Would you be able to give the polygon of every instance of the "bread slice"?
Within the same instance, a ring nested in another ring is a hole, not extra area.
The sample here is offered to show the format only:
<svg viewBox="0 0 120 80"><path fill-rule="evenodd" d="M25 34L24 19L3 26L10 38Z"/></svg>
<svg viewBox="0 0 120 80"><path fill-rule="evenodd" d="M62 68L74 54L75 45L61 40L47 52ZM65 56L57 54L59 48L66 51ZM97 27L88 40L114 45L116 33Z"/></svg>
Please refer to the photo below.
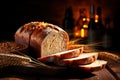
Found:
<svg viewBox="0 0 120 80"><path fill-rule="evenodd" d="M63 59L66 59L76 57L80 55L83 51L83 48L82 47L80 48L69 50L68 50L61 52L56 53L45 57L41 57L37 59L40 61L46 63L53 62L57 62Z"/></svg>
<svg viewBox="0 0 120 80"><path fill-rule="evenodd" d="M98 56L98 53L96 52L92 52L94 53L83 53L81 54L77 57L67 59L63 59L55 63L58 65L61 66L74 65L87 64L89 64L97 60Z"/></svg>
<svg viewBox="0 0 120 80"><path fill-rule="evenodd" d="M90 64L84 65L73 65L69 67L72 67L72 69L81 70L87 72L91 72L98 71L105 68L105 67L107 63L107 61L103 60L96 60L96 61Z"/></svg>

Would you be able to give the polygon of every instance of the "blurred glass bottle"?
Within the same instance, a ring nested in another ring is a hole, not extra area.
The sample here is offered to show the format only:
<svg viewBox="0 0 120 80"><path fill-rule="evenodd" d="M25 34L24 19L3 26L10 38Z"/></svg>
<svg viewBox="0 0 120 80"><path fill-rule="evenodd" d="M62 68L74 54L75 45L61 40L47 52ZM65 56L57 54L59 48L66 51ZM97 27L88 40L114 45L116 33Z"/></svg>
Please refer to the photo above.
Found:
<svg viewBox="0 0 120 80"><path fill-rule="evenodd" d="M79 11L79 17L77 21L76 22L74 29L74 37L83 37L81 38L86 37L87 37L87 30L88 26L87 21L86 9L85 8L81 8Z"/></svg>
<svg viewBox="0 0 120 80"><path fill-rule="evenodd" d="M73 32L75 21L73 17L73 11L71 6L68 6L66 9L64 17L62 24L63 29L67 32L68 32L68 33L70 37L74 35L72 35L73 33Z"/></svg>
<svg viewBox="0 0 120 80"><path fill-rule="evenodd" d="M81 29L81 28L85 22L87 17L85 11L86 11L85 8L81 8L79 11L79 17L77 21L76 22L76 26L79 28L77 29Z"/></svg>
<svg viewBox="0 0 120 80"><path fill-rule="evenodd" d="M87 42L90 43L94 43L98 42L98 37L99 39L98 32L98 28L96 27L95 18L95 8L93 4L91 4L90 9L90 20L88 26L88 35Z"/></svg>
<svg viewBox="0 0 120 80"><path fill-rule="evenodd" d="M98 40L100 42L102 42L102 38L104 34L105 30L105 27L103 23L102 16L102 10L100 6L98 6L97 9L95 17L95 21L98 32L98 37L99 35Z"/></svg>
<svg viewBox="0 0 120 80"><path fill-rule="evenodd" d="M110 49L112 45L112 30L110 26L110 18L106 18L105 21L105 30L102 40L103 38L102 42L103 40L103 45L102 45L104 49Z"/></svg>

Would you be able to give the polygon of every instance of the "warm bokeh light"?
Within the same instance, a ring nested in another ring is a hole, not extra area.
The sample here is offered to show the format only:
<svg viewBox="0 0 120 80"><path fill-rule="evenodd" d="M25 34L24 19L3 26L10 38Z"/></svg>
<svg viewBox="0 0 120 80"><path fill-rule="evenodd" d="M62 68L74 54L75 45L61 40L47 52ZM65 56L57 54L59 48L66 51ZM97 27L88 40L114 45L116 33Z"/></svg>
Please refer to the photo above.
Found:
<svg viewBox="0 0 120 80"><path fill-rule="evenodd" d="M99 20L95 20L95 23L99 22L97 21Z"/></svg>
<svg viewBox="0 0 120 80"><path fill-rule="evenodd" d="M89 20L91 19L87 18L87 22L91 21Z"/></svg>
<svg viewBox="0 0 120 80"><path fill-rule="evenodd" d="M86 36L85 35L84 32L85 34L83 27L81 30L81 36L82 38Z"/></svg>
<svg viewBox="0 0 120 80"><path fill-rule="evenodd" d="M88 28L88 25L84 24L83 27L84 28Z"/></svg>
<svg viewBox="0 0 120 80"><path fill-rule="evenodd" d="M95 21L97 24L99 16L97 15L95 15Z"/></svg>
<svg viewBox="0 0 120 80"><path fill-rule="evenodd" d="M83 21L86 21L86 18L83 18Z"/></svg>
<svg viewBox="0 0 120 80"><path fill-rule="evenodd" d="M87 37L88 33L88 24L89 18L83 18L83 21L87 21L81 26L81 29L79 26L75 26L74 29L74 37L84 38Z"/></svg>
<svg viewBox="0 0 120 80"><path fill-rule="evenodd" d="M75 26L74 28L74 32L76 32L78 30L78 26Z"/></svg>
<svg viewBox="0 0 120 80"><path fill-rule="evenodd" d="M81 35L79 30L74 33L74 37L80 37Z"/></svg>

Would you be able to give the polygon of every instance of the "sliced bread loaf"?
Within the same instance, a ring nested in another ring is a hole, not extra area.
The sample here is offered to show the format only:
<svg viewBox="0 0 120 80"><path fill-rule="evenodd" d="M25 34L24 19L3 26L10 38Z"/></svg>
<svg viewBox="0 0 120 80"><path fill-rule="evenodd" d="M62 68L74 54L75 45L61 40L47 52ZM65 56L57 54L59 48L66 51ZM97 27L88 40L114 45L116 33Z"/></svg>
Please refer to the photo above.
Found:
<svg viewBox="0 0 120 80"><path fill-rule="evenodd" d="M67 59L63 59L59 61L56 62L55 60L55 63L60 66L75 65L86 64L89 64L97 60L98 56L98 53L96 52L92 52L94 53L83 53L81 54L77 57Z"/></svg>
<svg viewBox="0 0 120 80"><path fill-rule="evenodd" d="M31 53L30 55L35 58L44 57L52 54L55 53L63 51L66 51L67 49L67 45L69 41L69 38L68 33L58 26L56 25L54 25L50 23L45 22L33 21L35 22L30 22L25 24L18 29L15 33L14 35L15 39L15 42L22 44L25 44L29 46L31 48L29 49Z"/></svg>
<svg viewBox="0 0 120 80"><path fill-rule="evenodd" d="M56 53L48 56L46 57L42 57L38 58L39 61L47 63L52 62L59 61L63 59L66 59L76 57L80 55L83 51L83 47L75 49L74 49L61 52Z"/></svg>

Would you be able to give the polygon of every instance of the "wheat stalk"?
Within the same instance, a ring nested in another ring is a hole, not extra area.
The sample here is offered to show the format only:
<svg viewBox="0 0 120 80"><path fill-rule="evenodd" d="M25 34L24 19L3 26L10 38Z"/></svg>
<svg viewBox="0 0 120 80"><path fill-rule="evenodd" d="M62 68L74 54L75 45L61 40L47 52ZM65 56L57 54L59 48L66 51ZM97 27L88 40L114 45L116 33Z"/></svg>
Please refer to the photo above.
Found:
<svg viewBox="0 0 120 80"><path fill-rule="evenodd" d="M99 52L99 56L97 56L101 59L110 59L115 61L120 62L120 56L117 55L113 53L107 52Z"/></svg>
<svg viewBox="0 0 120 80"><path fill-rule="evenodd" d="M0 53L0 67L2 67L14 65L22 65L29 64L29 62L33 61L28 57L26 57L14 54L10 53L9 54L7 53Z"/></svg>
<svg viewBox="0 0 120 80"><path fill-rule="evenodd" d="M68 46L70 50L71 49L77 48L84 47L83 49L83 53L99 52L97 53L99 53L98 56L99 59L110 59L115 61L120 62L120 56L117 55L117 54L104 51L101 51L94 48L91 46L96 46L97 44L97 46L101 44L101 42L97 43L85 44L84 45L82 44L72 44Z"/></svg>

